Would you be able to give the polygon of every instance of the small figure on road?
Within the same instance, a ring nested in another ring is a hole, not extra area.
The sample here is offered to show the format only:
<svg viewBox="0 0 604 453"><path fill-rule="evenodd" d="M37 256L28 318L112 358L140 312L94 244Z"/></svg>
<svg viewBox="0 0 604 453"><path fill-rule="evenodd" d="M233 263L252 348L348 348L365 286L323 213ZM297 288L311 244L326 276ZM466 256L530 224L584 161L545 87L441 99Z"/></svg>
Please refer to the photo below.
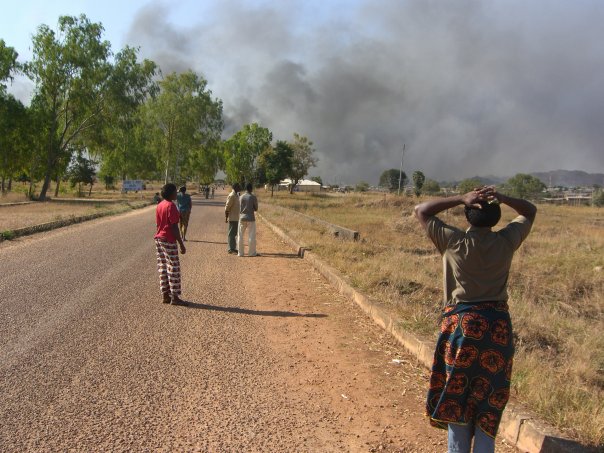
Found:
<svg viewBox="0 0 604 453"><path fill-rule="evenodd" d="M186 249L180 235L179 226L179 213L177 208L174 203L177 197L177 187L173 184L167 184L163 186L161 193L163 200L157 205L156 212L156 219L157 231L154 237L157 251L157 257L158 269L160 276L160 287L163 297L163 302L175 305L186 305L188 304L180 299L181 291L181 277L178 244L182 254L186 254Z"/></svg>
<svg viewBox="0 0 604 453"><path fill-rule="evenodd" d="M237 243L236 239L238 231L239 218L240 212L239 193L241 189L238 183L233 183L232 190L227 197L225 205L225 223L228 223L227 242L228 240L228 254L237 254Z"/></svg>
<svg viewBox="0 0 604 453"><path fill-rule="evenodd" d="M153 198L153 202L156 204L158 204L161 200L161 198L159 192L155 193L155 194Z"/></svg>
<svg viewBox="0 0 604 453"><path fill-rule="evenodd" d="M192 200L190 195L186 193L186 186L181 186L177 195L177 207L179 212L180 218L179 225L181 234L183 241L186 241L186 235L191 212L192 210Z"/></svg>
<svg viewBox="0 0 604 453"><path fill-rule="evenodd" d="M497 193L494 187L481 187L464 195L427 201L415 207L415 215L444 259L444 307L440 332L436 348L427 398L426 409L432 425L439 428L448 429L449 452L470 452L470 446L474 437L474 452L494 452L495 439L503 411L509 398L514 350L511 319L508 310L507 282L513 255L530 232L537 210L530 202ZM465 232L445 223L435 216L447 209L463 204L469 226ZM491 231L501 217L500 203L508 205L518 213L517 217L497 232Z"/></svg>
<svg viewBox="0 0 604 453"><path fill-rule="evenodd" d="M215 191L215 186L212 186L211 191L211 198L214 199Z"/></svg>
<svg viewBox="0 0 604 453"><path fill-rule="evenodd" d="M240 204L240 211L238 233L238 256L244 256L244 235L247 229L248 231L248 255L251 257L260 255L256 251L256 230L255 213L258 209L258 204L257 197L252 193L253 189L252 183L247 183L246 188L246 193L241 196L239 200Z"/></svg>

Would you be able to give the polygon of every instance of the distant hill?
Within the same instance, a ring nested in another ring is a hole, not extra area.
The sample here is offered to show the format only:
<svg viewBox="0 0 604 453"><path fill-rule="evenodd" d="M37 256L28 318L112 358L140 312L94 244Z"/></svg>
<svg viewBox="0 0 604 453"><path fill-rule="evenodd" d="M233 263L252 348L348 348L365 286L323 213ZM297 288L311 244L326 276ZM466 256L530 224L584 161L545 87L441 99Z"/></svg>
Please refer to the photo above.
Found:
<svg viewBox="0 0 604 453"><path fill-rule="evenodd" d="M604 174L600 173L588 173L584 171L574 170L575 171L565 170L554 170L556 171L542 172L535 172L530 174L538 178L544 183L549 186L578 187L590 187L594 185L598 185L604 188Z"/></svg>
<svg viewBox="0 0 604 453"><path fill-rule="evenodd" d="M546 172L534 172L530 174L538 178L548 186L577 187L591 187L596 184L604 188L604 174L600 173L588 173L584 171L576 170L557 170ZM489 175L487 176L476 176L472 179L476 179L487 185L498 185L506 182L511 176L503 177ZM450 187L455 186L461 181L441 181L440 184L444 187Z"/></svg>

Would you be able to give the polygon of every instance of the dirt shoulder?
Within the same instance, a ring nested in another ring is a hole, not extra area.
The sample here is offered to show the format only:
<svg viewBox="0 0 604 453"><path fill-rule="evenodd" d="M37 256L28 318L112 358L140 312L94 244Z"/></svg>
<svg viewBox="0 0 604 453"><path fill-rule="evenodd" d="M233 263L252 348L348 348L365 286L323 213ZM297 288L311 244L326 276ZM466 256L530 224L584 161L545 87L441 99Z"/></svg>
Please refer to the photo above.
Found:
<svg viewBox="0 0 604 453"><path fill-rule="evenodd" d="M446 433L429 426L423 414L428 373L387 334L369 320L354 303L340 296L309 264L298 258L260 222L258 230L259 251L264 255L260 258L244 258L250 269L247 288L255 294L259 310L271 309L322 316L305 318L301 324L297 318L276 317L264 326L272 348L286 359L277 370L287 382L293 397L317 404L324 416L316 422L315 434L334 436L345 451L441 452L446 450ZM511 452L516 450L498 439L497 452ZM335 431L321 429L329 421Z"/></svg>

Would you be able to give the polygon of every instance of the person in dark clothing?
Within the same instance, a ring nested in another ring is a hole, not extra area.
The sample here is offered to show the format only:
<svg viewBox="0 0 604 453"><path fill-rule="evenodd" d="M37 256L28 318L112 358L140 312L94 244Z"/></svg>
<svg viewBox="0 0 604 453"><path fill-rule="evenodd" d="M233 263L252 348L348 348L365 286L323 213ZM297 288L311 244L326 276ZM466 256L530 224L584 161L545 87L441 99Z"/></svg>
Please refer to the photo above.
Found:
<svg viewBox="0 0 604 453"><path fill-rule="evenodd" d="M258 209L258 204L257 197L252 193L253 189L253 185L249 182L246 186L246 193L239 198L240 210L238 234L238 256L244 256L244 235L247 229L248 231L248 255L251 257L260 255L256 251L256 230L255 213Z"/></svg>

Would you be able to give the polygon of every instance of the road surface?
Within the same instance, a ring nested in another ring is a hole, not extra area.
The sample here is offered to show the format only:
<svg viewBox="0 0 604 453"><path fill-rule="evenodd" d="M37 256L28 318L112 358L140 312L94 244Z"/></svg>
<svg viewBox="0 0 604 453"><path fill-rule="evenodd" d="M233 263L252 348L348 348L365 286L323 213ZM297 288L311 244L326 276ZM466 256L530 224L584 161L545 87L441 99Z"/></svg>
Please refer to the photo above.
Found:
<svg viewBox="0 0 604 453"><path fill-rule="evenodd" d="M307 263L293 255L261 222L258 226L258 248L263 257L241 258L226 254L223 193L214 200L194 199L187 254L182 256L183 298L192 302L189 308L161 304L153 241L154 225L153 207L0 244L0 451L198 451L202 452L285 451L372 451L445 452L445 433L429 427L422 415L427 373L380 329L372 324L352 303L336 294Z"/></svg>

